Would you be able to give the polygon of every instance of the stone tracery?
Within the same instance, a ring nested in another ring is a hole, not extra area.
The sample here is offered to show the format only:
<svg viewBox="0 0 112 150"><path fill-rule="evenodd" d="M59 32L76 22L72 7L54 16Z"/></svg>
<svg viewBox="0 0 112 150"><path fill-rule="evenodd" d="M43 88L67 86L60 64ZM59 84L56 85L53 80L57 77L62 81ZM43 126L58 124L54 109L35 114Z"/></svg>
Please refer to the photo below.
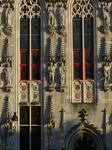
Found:
<svg viewBox="0 0 112 150"><path fill-rule="evenodd" d="M89 17L89 18L93 17L93 13L94 15L93 11L93 7L91 3L91 0L75 0L73 6L73 13L72 14L74 18L81 18L82 16Z"/></svg>

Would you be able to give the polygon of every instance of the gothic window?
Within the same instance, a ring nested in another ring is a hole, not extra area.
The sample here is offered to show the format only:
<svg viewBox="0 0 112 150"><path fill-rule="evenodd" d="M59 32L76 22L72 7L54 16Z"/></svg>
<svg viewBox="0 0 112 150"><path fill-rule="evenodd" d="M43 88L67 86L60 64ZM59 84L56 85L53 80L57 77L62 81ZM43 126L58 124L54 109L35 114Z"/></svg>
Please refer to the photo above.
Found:
<svg viewBox="0 0 112 150"><path fill-rule="evenodd" d="M39 87L38 83L40 83L40 67L41 61L40 57L41 53L41 8L38 0L22 0L19 10L20 10L20 82L20 95L22 95L24 94L28 96L26 96L21 99L21 96L20 97L20 101L21 101L19 111L20 118L19 125L20 134L19 137L20 141L19 148L17 149L24 150L37 150L37 148L41 150L41 106L39 97L40 90L33 87ZM33 94L37 95L34 99ZM28 82L25 81L27 80Z"/></svg>
<svg viewBox="0 0 112 150"><path fill-rule="evenodd" d="M41 107L39 106L20 106L20 150L35 150L37 149L37 146L39 150L41 150ZM30 148L31 146L31 149Z"/></svg>
<svg viewBox="0 0 112 150"><path fill-rule="evenodd" d="M93 17L94 16L92 2L91 4L91 0L86 1L82 0L83 1L78 0L75 0L73 7L73 43L73 79L76 80L85 80L94 79L94 47L93 34L93 26L94 22Z"/></svg>
<svg viewBox="0 0 112 150"><path fill-rule="evenodd" d="M40 11L40 7L37 2L37 0L33 2L34 1L28 1L26 0L26 3L23 2L25 1L22 1L20 15L20 80L40 80L40 44L41 46L40 39L41 39L40 34L41 28Z"/></svg>

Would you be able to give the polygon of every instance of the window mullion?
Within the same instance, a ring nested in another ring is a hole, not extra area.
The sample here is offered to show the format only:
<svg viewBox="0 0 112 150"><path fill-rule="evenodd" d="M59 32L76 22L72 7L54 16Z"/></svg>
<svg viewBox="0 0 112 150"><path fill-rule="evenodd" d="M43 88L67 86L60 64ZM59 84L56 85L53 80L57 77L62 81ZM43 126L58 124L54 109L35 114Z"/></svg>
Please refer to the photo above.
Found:
<svg viewBox="0 0 112 150"><path fill-rule="evenodd" d="M83 77L83 81L85 77L84 64L84 15L82 15L82 66L83 72L82 70Z"/></svg>
<svg viewBox="0 0 112 150"><path fill-rule="evenodd" d="M30 107L30 131L29 135L30 139L30 150L31 150L31 104Z"/></svg>
<svg viewBox="0 0 112 150"><path fill-rule="evenodd" d="M85 73L84 68L85 70L84 66L85 68L84 63L84 18L83 9L82 12L82 71L83 69L82 74L83 82L85 78ZM82 101L83 103L85 98L84 95L84 81L83 83L83 87L82 85L83 91L82 90L83 95Z"/></svg>
<svg viewBox="0 0 112 150"><path fill-rule="evenodd" d="M29 78L31 82L31 16L30 18L30 25L29 30L30 30L29 34L30 32L29 37L29 42L30 40L29 45L30 43L29 48L29 70L30 78Z"/></svg>
<svg viewBox="0 0 112 150"><path fill-rule="evenodd" d="M31 55L32 57L31 52L31 21L32 19L30 15L30 24L29 31L30 29L29 34L30 32L29 37L29 45L30 43L29 50L29 75L30 73L29 81L30 79L29 86L29 102L31 102L31 76L32 72L31 69L32 71L31 67L32 69L31 64ZM31 150L31 106L29 106L30 108L30 115L29 113L30 117L30 130L29 128L30 132L29 134L30 140L30 150Z"/></svg>

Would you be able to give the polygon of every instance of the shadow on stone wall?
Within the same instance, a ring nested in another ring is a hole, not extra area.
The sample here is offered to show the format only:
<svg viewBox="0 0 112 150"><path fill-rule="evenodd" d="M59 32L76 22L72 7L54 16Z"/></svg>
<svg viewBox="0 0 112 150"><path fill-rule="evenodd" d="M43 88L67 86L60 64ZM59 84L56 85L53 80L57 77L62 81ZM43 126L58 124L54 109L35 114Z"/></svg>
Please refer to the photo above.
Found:
<svg viewBox="0 0 112 150"><path fill-rule="evenodd" d="M104 44L105 41L103 37L100 39L100 44L101 42L100 46L99 51L97 58L98 64L97 75L98 89L100 89L100 91L103 91L104 85L104 76L103 69L104 71L103 66L103 58L105 43Z"/></svg>

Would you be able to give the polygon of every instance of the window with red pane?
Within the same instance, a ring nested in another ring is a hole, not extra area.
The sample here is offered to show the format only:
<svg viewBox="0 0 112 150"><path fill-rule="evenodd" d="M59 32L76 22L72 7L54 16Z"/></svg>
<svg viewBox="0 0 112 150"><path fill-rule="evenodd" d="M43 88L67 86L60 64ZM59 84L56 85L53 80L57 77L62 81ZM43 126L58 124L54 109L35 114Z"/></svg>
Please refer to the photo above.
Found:
<svg viewBox="0 0 112 150"><path fill-rule="evenodd" d="M83 79L84 80L93 79L94 77L94 58L93 41L93 18L74 18L73 21L73 76L74 80L79 80Z"/></svg>
<svg viewBox="0 0 112 150"><path fill-rule="evenodd" d="M34 80L40 80L40 18L36 19L37 18L33 18L31 24L32 22L31 27L32 27L31 34L31 79Z"/></svg>
<svg viewBox="0 0 112 150"><path fill-rule="evenodd" d="M20 79L23 80L29 80L30 75L31 76L31 80L40 80L40 18L32 18L31 20L27 18L21 18L20 23ZM31 27L31 31L30 33L30 29ZM30 66L31 63L31 67ZM31 70L29 69L31 68Z"/></svg>
<svg viewBox="0 0 112 150"><path fill-rule="evenodd" d="M73 19L73 70L74 80L81 79L82 79L82 68L83 70L82 66L83 68L82 63L82 20L80 19Z"/></svg>
<svg viewBox="0 0 112 150"><path fill-rule="evenodd" d="M20 20L20 80L29 80L29 56L28 58L29 54L29 19L23 18Z"/></svg>
<svg viewBox="0 0 112 150"><path fill-rule="evenodd" d="M85 60L84 65L85 69L84 67L85 72L84 75L85 73L85 78L86 80L91 79L95 78L94 77L94 57L93 42L93 18L85 18L84 23L84 62Z"/></svg>

